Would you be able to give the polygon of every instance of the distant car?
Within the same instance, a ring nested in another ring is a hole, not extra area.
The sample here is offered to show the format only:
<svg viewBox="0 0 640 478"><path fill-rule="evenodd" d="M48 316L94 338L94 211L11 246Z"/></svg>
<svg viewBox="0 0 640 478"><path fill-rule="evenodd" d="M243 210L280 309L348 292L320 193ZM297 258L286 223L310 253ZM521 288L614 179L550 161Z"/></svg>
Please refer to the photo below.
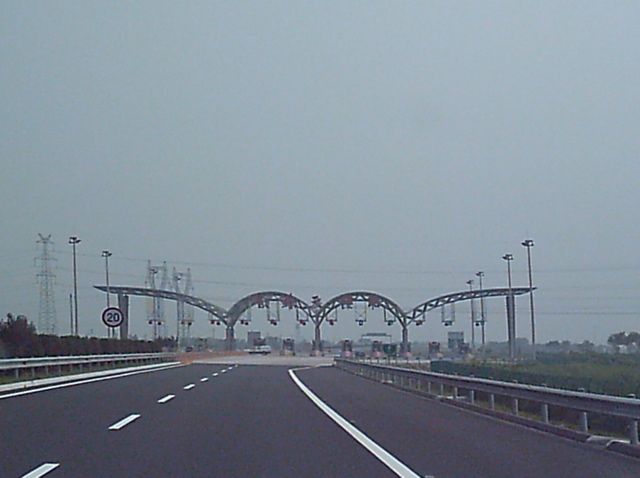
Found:
<svg viewBox="0 0 640 478"><path fill-rule="evenodd" d="M267 345L261 345L253 347L247 350L248 353L253 354L261 354L266 355L271 353L272 351L271 346Z"/></svg>

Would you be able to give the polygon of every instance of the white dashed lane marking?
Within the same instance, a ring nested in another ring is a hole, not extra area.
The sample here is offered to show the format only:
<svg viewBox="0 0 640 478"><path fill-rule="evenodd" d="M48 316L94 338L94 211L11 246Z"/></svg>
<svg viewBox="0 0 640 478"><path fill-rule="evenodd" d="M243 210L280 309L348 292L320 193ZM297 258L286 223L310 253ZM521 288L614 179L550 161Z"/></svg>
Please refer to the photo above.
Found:
<svg viewBox="0 0 640 478"><path fill-rule="evenodd" d="M117 422L109 427L109 430L119 430L136 420L142 415L139 414L132 414L127 417Z"/></svg>
<svg viewBox="0 0 640 478"><path fill-rule="evenodd" d="M163 404L175 398L175 395L171 394L169 394L162 398L157 401L157 403Z"/></svg>
<svg viewBox="0 0 640 478"><path fill-rule="evenodd" d="M35 469L22 476L21 478L39 478L60 466L60 463L44 463Z"/></svg>

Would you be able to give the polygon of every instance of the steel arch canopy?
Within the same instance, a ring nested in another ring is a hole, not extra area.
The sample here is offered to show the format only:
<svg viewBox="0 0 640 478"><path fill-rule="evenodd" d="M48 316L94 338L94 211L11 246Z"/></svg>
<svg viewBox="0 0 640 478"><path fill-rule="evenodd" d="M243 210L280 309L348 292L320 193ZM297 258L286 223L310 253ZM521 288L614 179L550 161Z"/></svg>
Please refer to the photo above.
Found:
<svg viewBox="0 0 640 478"><path fill-rule="evenodd" d="M183 302L198 308L213 315L218 320L228 326L227 311L223 308L205 300L192 296L167 290L156 289L136 287L120 286L109 286L109 293L137 296L155 297ZM107 293L107 286L93 286L97 289Z"/></svg>
<svg viewBox="0 0 640 478"><path fill-rule="evenodd" d="M515 287L513 288L498 288L478 290L469 290L452 293L440 296L429 300L417 306L408 313L409 318L411 322L415 322L420 319L424 320L427 312L436 308L449 304L462 301L481 298L509 296L511 294L515 296L526 294L534 291L536 287L531 288L527 287Z"/></svg>
<svg viewBox="0 0 640 478"><path fill-rule="evenodd" d="M240 318L246 311L255 306L262 308L267 307L270 302L280 302L282 306L290 310L297 309L301 311L311 319L314 317L311 311L311 306L301 299L291 293L287 293L276 291L263 291L250 294L237 301L227 312L228 322L229 327L233 327Z"/></svg>
<svg viewBox="0 0 640 478"><path fill-rule="evenodd" d="M349 309L353 308L353 304L357 302L366 304L371 308L381 308L389 312L403 325L408 318L406 314L397 303L385 296L374 292L360 291L355 291L341 294L330 299L323 305L319 312L319 317L321 321L328 317L330 313L337 309Z"/></svg>

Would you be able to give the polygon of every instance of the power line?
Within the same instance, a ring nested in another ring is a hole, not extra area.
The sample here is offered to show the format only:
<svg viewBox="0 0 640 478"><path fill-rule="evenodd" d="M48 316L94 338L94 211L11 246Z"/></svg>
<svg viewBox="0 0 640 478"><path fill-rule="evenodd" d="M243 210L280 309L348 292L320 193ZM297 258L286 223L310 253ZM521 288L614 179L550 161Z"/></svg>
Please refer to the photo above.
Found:
<svg viewBox="0 0 640 478"><path fill-rule="evenodd" d="M275 272L297 272L363 274L395 274L418 275L440 275L471 274L475 273L475 269L446 270L438 269L429 270L425 269L372 269L338 268L294 267L267 266L261 265L249 265L195 261L183 261L169 260L168 262L179 265L208 267L222 269L258 271ZM534 270L536 274L546 274L586 272L599 272L610 271L614 272L627 271L640 271L640 265L615 265L613 266L598 266L559 268L542 268ZM145 262L149 260L135 257L119 256L113 260L133 262ZM78 253L78 255L89 257L99 257L99 254ZM503 269L485 271L494 274L503 274ZM521 269L513 269L514 272L527 272L526 268ZM67 250L63 254L71 254Z"/></svg>

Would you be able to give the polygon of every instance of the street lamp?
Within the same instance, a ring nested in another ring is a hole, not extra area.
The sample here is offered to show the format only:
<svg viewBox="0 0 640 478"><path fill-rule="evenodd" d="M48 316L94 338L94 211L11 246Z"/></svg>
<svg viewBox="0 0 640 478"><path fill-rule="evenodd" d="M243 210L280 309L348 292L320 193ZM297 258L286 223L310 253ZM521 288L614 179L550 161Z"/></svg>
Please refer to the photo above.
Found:
<svg viewBox="0 0 640 478"><path fill-rule="evenodd" d="M109 266L108 261L112 254L109 250L103 250L101 255L105 258L106 285L107 291L107 308L110 307L110 294L109 271ZM107 327L108 337L112 335L112 329ZM115 331L114 329L113 334L115 337Z"/></svg>
<svg viewBox="0 0 640 478"><path fill-rule="evenodd" d="M73 270L74 292L74 330L71 331L73 336L74 335L78 336L78 308L77 285L77 279L76 256L76 245L82 241L76 236L70 236L68 243L72 245L73 261Z"/></svg>
<svg viewBox="0 0 640 478"><path fill-rule="evenodd" d="M481 295L480 300L481 311L480 309L481 322L482 340L483 350L484 352L485 342L485 322L486 318L485 316L484 297ZM482 294L483 289L483 285L482 280L485 275L483 271L480 271L475 274L479 280L479 290Z"/></svg>
<svg viewBox="0 0 640 478"><path fill-rule="evenodd" d="M528 267L528 274L530 294L530 305L531 327L531 341L533 354L533 359L536 359L535 327L534 310L534 304L532 282L531 250L534 245L534 241L531 239L526 239L520 244L527 249Z"/></svg>
<svg viewBox="0 0 640 478"><path fill-rule="evenodd" d="M475 350L475 312L473 294L472 293L470 300L471 316L471 350ZM471 293L473 292L473 282L475 282L471 279L465 282L469 285L469 289Z"/></svg>
<svg viewBox="0 0 640 478"><path fill-rule="evenodd" d="M511 267L510 263L513 259L513 255L509 253L502 256L503 260L507 261L508 271L508 285L507 308L507 321L508 331L509 353L511 359L515 359L515 315L513 295L512 290Z"/></svg>

